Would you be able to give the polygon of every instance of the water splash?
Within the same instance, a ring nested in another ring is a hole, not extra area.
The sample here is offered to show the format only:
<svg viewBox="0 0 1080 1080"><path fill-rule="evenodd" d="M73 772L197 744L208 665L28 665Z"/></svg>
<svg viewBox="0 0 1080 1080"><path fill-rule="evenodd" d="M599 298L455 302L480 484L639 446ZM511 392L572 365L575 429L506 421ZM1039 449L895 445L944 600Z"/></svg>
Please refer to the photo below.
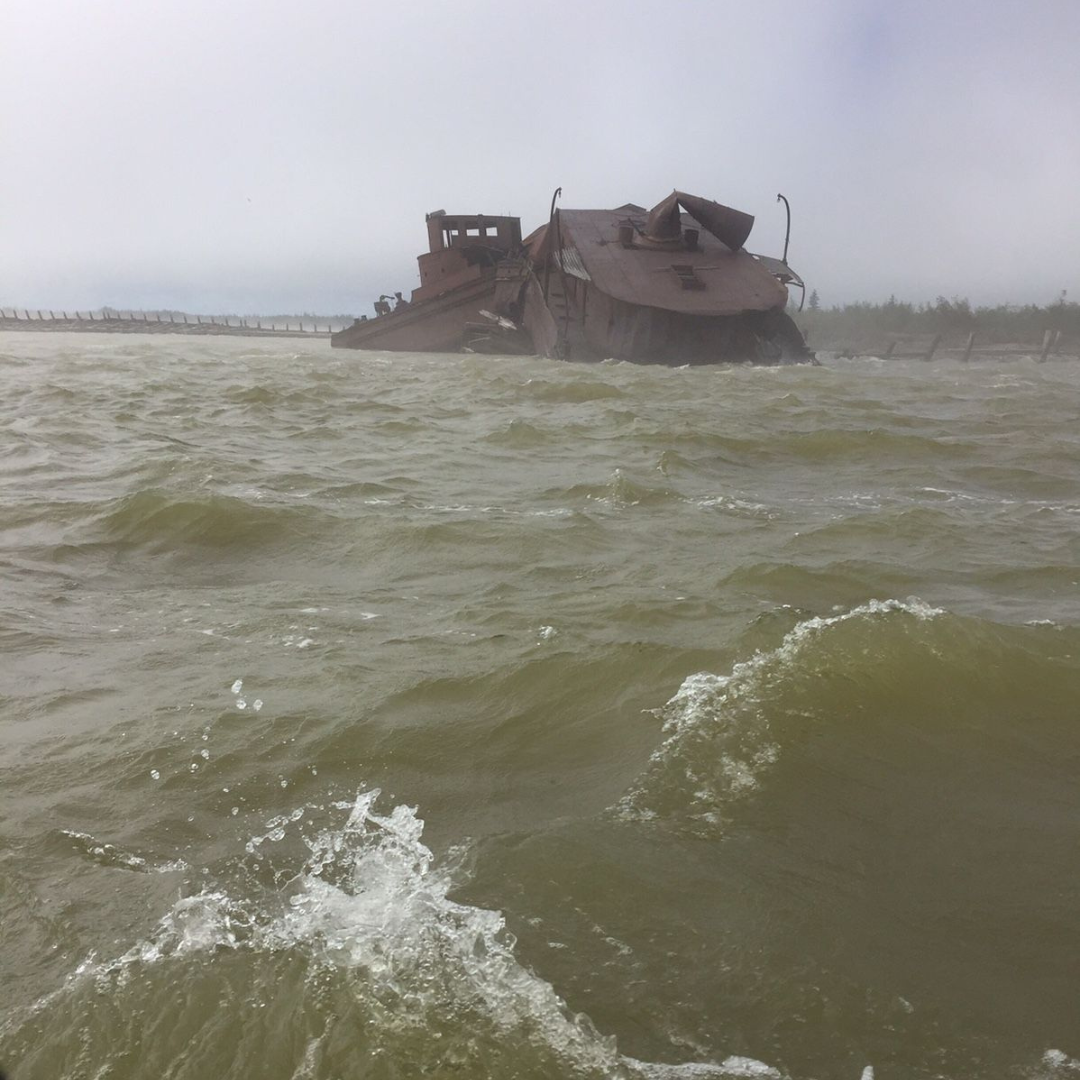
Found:
<svg viewBox="0 0 1080 1080"><path fill-rule="evenodd" d="M350 1060L393 1060L404 1072L465 1068L468 1075L662 1080L751 1077L782 1078L776 1070L747 1058L677 1065L642 1062L619 1054L614 1038L600 1034L585 1015L572 1012L553 987L519 960L502 914L452 900L452 868L439 864L422 839L424 823L413 808L399 804L385 813L376 808L380 792L373 788L334 808L348 813L345 821L307 834L304 829L319 807L302 807L266 821L267 833L250 838L245 850L261 859L285 839L301 840L308 852L301 869L280 888L239 898L217 885L178 900L146 938L110 961L87 956L58 991L38 1001L28 1013L0 1025L0 1038L8 1049L25 1055L48 1054L48 1062L65 1069L72 1061L101 1075L133 1053L107 1024L123 1015L123 1032L156 1028L175 1009L200 1013L196 1003L222 991L214 979L252 984L248 997L226 1007L244 1010L231 1024L263 1024L279 1038L281 1025L296 1024L296 1037L287 1039L297 1075L330 1075L323 1059L328 1047L357 1036L356 1017L362 1017L363 1037ZM204 1020L198 1034L201 1054L235 1053L236 1030L217 1014ZM245 1069L255 1076L269 1068L260 1039L247 1040ZM168 1047L154 1046L155 1062L167 1071L175 1066ZM328 985L339 996L324 1004ZM252 1022L250 1009L267 1009Z"/></svg>

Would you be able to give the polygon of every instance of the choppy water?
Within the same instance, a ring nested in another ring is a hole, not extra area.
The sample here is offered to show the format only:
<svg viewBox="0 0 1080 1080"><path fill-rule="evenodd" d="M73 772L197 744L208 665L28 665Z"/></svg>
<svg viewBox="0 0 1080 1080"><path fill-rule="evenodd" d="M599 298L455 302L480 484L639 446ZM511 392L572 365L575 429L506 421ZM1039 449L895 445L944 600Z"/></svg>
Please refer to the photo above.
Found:
<svg viewBox="0 0 1080 1080"><path fill-rule="evenodd" d="M17 1078L724 1078L1070 1077L1080 1074L1080 716L1080 368L1067 363L826 361L824 368L653 368L472 357L377 356L277 341L0 336L0 1063Z"/></svg>

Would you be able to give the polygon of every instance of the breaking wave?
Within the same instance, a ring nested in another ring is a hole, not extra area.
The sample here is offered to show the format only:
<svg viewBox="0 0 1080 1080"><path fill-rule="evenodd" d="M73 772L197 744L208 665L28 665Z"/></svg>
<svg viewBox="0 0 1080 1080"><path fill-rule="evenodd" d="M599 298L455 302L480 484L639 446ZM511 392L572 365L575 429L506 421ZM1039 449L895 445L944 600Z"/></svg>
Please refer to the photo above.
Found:
<svg viewBox="0 0 1080 1080"><path fill-rule="evenodd" d="M177 901L149 936L110 961L88 956L61 988L0 1027L0 1038L23 1076L195 1076L201 1061L233 1062L228 1075L306 1076L352 1074L377 1077L433 1075L644 1078L782 1076L765 1064L737 1056L716 1064L662 1065L620 1056L613 1038L600 1035L586 1016L570 1012L553 987L520 962L501 913L454 901L452 867L439 865L421 839L424 824L414 809L400 804L384 814L375 809L380 791L371 789L335 809L349 812L344 824L293 837L309 851L302 868L279 888L244 898L223 887L209 887ZM302 828L303 811L269 821L270 830L246 845L257 860ZM143 870L143 863L81 834L65 834L81 848L113 865Z"/></svg>
<svg viewBox="0 0 1080 1080"><path fill-rule="evenodd" d="M814 617L797 623L778 645L735 664L729 675L698 672L686 678L674 696L658 712L665 736L642 775L612 810L619 819L643 821L662 819L708 833L725 824L734 805L758 788L790 741L827 726L831 717L870 710L887 698L925 679L931 698L937 681L985 681L986 668L998 667L1001 680L1009 680L1009 667L1002 668L1002 657L1015 652L1016 642L995 641L990 626L967 622L914 598L907 600L875 600L830 617ZM944 624L937 633L927 632L932 623Z"/></svg>

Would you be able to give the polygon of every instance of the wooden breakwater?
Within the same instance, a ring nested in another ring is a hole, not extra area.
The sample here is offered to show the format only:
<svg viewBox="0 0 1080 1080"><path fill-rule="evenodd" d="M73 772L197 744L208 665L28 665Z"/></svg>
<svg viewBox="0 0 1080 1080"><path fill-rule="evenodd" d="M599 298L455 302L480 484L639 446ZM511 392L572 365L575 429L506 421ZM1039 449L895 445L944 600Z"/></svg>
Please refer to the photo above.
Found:
<svg viewBox="0 0 1080 1080"><path fill-rule="evenodd" d="M910 359L928 361L939 359L967 360L980 359L1030 357L1043 361L1053 358L1080 359L1080 340L1053 329L1046 329L1038 340L1027 342L1002 342L998 340L981 340L975 331L960 335L945 334L858 336L833 340L815 340L812 331L806 334L809 345L820 352L832 352L842 357L871 356L884 359Z"/></svg>
<svg viewBox="0 0 1080 1080"><path fill-rule="evenodd" d="M56 332L136 333L292 337L328 337L350 323L346 321L311 318L270 318L215 315L198 315L170 312L114 311L63 311L43 309L0 309L0 330Z"/></svg>

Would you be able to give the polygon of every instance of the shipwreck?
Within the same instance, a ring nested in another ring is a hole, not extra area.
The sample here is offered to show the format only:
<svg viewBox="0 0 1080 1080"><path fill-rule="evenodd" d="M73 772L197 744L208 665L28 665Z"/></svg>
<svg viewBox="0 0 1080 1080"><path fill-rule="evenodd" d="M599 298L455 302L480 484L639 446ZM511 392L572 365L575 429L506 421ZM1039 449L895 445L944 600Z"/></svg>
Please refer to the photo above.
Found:
<svg viewBox="0 0 1080 1080"><path fill-rule="evenodd" d="M519 217L451 214L441 210L426 215L429 250L419 256L420 286L393 306L385 296L376 301L376 317L359 319L330 338L334 347L388 351L484 352L498 354L530 354L581 361L612 359L677 365L740 361L764 363L812 362L813 356L787 310L789 285L804 286L784 259L751 254L744 248L755 220L750 214L676 190L650 210L633 204L601 210L552 208L548 222L523 239Z"/></svg>

